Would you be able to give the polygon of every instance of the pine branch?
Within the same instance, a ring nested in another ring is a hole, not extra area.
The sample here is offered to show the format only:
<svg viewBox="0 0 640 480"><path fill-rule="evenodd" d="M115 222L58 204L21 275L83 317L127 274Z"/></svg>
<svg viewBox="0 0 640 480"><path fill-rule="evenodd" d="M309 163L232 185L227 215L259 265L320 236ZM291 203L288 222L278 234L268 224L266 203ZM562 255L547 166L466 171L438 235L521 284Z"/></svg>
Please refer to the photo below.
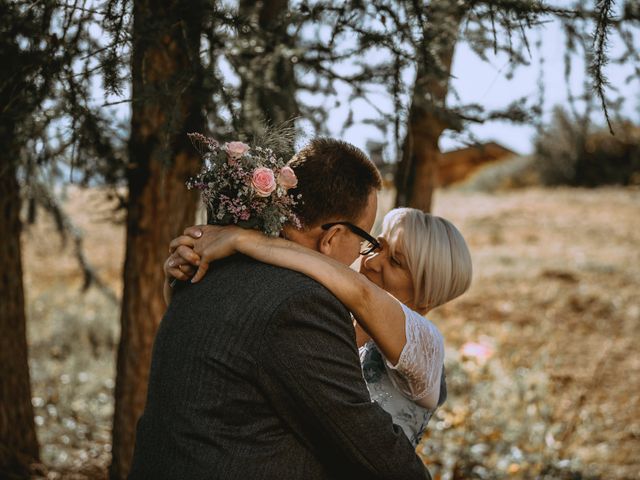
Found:
<svg viewBox="0 0 640 480"><path fill-rule="evenodd" d="M597 5L597 9L599 13L593 37L593 44L595 51L593 59L590 66L590 71L594 79L594 88L600 100L601 104L610 133L615 136L609 115L605 94L605 90L608 85L608 81L603 71L608 62L606 52L608 45L608 36L611 25L611 21L613 5L613 0L598 0Z"/></svg>

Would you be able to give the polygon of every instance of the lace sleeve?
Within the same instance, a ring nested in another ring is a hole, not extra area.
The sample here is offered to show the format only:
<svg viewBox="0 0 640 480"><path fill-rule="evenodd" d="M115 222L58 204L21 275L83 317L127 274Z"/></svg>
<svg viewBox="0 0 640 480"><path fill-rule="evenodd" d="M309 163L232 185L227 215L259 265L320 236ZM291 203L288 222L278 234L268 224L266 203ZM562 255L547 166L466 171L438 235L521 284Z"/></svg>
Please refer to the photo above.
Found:
<svg viewBox="0 0 640 480"><path fill-rule="evenodd" d="M413 401L418 401L439 390L440 382L444 359L444 339L434 324L416 312L403 305L406 321L405 327L407 341L400 355L397 365L393 365L387 359L385 363L387 371L394 385L405 395Z"/></svg>

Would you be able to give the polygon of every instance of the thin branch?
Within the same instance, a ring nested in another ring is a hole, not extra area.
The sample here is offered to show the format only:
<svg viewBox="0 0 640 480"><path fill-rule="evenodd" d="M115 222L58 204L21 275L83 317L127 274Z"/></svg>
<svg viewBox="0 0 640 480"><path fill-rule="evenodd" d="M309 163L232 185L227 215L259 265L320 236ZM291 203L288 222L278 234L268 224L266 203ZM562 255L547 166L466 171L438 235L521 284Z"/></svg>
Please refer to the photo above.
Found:
<svg viewBox="0 0 640 480"><path fill-rule="evenodd" d="M74 250L74 254L83 275L83 285L82 290L86 291L93 285L97 287L108 299L117 305L118 301L117 295L113 291L100 277L87 259L84 250L83 244L84 240L81 232L74 224L70 218L59 204L55 196L48 186L41 182L35 182L30 185L32 194L32 198L50 214L64 243L69 235L73 242Z"/></svg>
<svg viewBox="0 0 640 480"><path fill-rule="evenodd" d="M601 104L610 133L615 135L609 116L605 94L605 89L608 85L608 81L603 71L604 68L608 62L606 52L608 45L608 35L611 22L613 4L613 0L599 0L597 4L597 9L599 13L593 38L593 44L595 48L595 54L590 67L591 72L594 78L594 88L600 100Z"/></svg>

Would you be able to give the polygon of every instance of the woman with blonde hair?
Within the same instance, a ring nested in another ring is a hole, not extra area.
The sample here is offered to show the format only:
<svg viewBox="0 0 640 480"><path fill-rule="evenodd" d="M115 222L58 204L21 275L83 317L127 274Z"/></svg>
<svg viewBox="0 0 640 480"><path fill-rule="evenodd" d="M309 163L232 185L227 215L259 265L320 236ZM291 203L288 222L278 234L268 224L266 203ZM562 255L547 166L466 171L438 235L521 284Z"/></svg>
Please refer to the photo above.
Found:
<svg viewBox="0 0 640 480"><path fill-rule="evenodd" d="M446 399L446 385L444 379L444 340L436 326L424 316L433 309L463 294L470 286L472 274L471 256L463 237L453 224L442 218L408 207L391 210L384 218L381 235L376 239L348 222L337 222L321 225L324 230L345 226L365 240L360 252L363 256L358 272L318 252L283 238L270 238L257 231L230 226L223 227L210 225L191 227L171 242L171 254L165 263L165 301L170 302L172 279L196 282L202 278L212 262L236 253L243 254L262 262L301 272L325 286L352 312L363 371L372 399L388 412L416 446L433 412Z"/></svg>

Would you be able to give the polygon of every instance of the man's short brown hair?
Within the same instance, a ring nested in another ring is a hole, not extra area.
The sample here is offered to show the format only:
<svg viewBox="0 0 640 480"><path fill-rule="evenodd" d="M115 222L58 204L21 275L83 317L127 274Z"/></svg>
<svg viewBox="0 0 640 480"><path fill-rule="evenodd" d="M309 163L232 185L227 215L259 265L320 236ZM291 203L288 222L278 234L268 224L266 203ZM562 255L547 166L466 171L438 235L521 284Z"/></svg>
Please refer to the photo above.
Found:
<svg viewBox="0 0 640 480"><path fill-rule="evenodd" d="M362 150L346 142L329 138L318 138L313 140L303 148L290 160L289 165L295 172L298 179L298 187L290 193L303 195L295 211L305 228L313 227L331 219L338 219L354 222L358 220L364 212L371 192L381 188L382 182L380 174L376 167Z"/></svg>

